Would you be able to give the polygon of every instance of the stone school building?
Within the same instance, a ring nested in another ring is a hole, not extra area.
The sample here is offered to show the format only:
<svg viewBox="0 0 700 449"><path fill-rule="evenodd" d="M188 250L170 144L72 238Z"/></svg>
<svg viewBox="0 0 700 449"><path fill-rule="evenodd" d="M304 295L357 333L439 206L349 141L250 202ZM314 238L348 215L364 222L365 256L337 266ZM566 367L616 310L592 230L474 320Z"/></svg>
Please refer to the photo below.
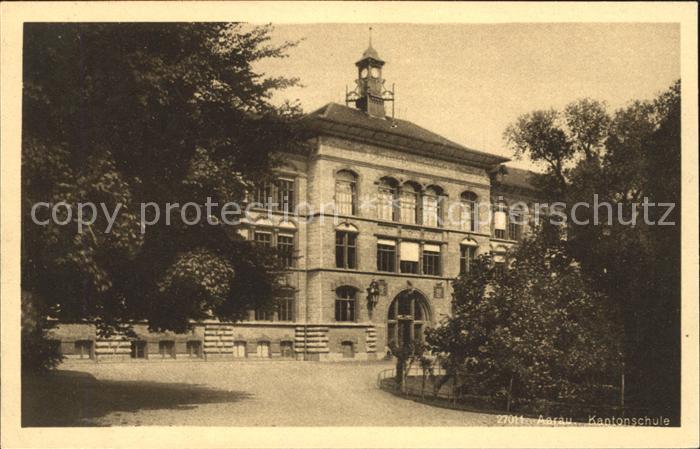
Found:
<svg viewBox="0 0 700 449"><path fill-rule="evenodd" d="M307 155L289 154L277 171L277 181L258 190L251 200L265 207L272 199L275 205L258 209L236 230L241 235L262 245L274 247L286 255L286 292L278 299L275 312L250 311L247 321L228 323L214 320L194 323L188 334L150 333L145 323L134 323L137 339L118 338L100 339L91 324L61 324L54 333L66 358L93 360L235 359L364 360L386 357L389 343L419 339L427 327L434 326L451 311L451 280L469 271L471 259L482 253L493 252L495 263L504 263L504 254L529 229L521 221L512 219L518 211L510 210L516 201L534 202L536 193L528 182L528 172L502 166L508 159L460 145L406 120L393 118L393 92L385 87L384 62L371 45L356 64L357 72L356 89L348 93L345 105L330 103L304 117L301 124L308 131L310 148ZM284 214L302 202L311 206L302 214Z"/></svg>

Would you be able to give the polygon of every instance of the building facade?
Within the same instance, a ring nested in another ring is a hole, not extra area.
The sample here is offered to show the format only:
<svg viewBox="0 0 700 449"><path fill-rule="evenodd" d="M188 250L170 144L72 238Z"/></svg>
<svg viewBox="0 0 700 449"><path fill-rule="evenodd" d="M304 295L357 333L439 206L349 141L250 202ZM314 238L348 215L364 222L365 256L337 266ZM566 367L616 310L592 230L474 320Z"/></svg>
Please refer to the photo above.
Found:
<svg viewBox="0 0 700 449"><path fill-rule="evenodd" d="M248 200L254 207L235 232L257 244L278 248L289 268L284 277L286 286L274 312L250 311L247 320L226 324L215 320L193 323L190 334L150 333L145 323L134 323L137 339L118 337L99 339L92 324L62 324L54 333L66 358L94 360L287 358L301 360L336 360L384 358L391 342L401 343L421 337L427 327L436 325L451 312L452 279L469 271L470 261L479 254L492 252L496 263L504 262L504 253L528 231L527 220L516 219L515 202L533 203L536 194L528 181L528 172L511 168L503 169L506 158L464 147L405 120L387 115L387 103L393 100L393 92L386 90L382 73L385 63L370 45L357 63L357 88L348 94L346 105L331 103L304 117L300 123L308 138L308 154L285 154L285 163L277 168L277 180L252 192Z"/></svg>

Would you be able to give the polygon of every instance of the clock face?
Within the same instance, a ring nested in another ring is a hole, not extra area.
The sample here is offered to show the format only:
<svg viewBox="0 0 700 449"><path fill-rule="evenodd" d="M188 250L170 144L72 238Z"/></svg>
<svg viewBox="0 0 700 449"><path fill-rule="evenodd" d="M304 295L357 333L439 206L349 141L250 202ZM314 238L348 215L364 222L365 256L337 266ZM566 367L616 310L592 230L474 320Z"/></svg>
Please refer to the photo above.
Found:
<svg viewBox="0 0 700 449"><path fill-rule="evenodd" d="M367 68L363 68L360 74L361 76L361 78L366 78L368 74L368 70Z"/></svg>
<svg viewBox="0 0 700 449"><path fill-rule="evenodd" d="M373 78L379 78L380 74L380 72L378 68L374 67L371 70L371 74Z"/></svg>

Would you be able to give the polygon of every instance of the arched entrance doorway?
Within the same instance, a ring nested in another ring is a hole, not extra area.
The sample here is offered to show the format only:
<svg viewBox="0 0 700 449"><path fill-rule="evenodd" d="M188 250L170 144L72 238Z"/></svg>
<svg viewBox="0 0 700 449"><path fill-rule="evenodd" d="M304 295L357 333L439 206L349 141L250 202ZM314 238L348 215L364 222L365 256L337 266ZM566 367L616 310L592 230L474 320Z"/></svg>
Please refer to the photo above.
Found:
<svg viewBox="0 0 700 449"><path fill-rule="evenodd" d="M422 339L426 325L429 321L429 307L426 299L418 290L405 290L397 295L389 307L387 322L387 344L393 342L399 345L404 345L413 342L417 338Z"/></svg>

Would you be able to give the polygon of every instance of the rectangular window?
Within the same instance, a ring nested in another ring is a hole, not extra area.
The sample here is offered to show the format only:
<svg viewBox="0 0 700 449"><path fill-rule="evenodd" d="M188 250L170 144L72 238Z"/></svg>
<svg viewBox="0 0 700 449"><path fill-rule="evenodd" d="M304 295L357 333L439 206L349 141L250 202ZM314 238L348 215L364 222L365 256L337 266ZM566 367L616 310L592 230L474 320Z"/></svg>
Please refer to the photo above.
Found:
<svg viewBox="0 0 700 449"><path fill-rule="evenodd" d="M159 353L162 358L175 358L175 345L174 341L159 341Z"/></svg>
<svg viewBox="0 0 700 449"><path fill-rule="evenodd" d="M257 207L261 207L266 209L271 208L276 210L292 212L295 206L294 199L294 179L280 178L273 182L267 182L256 188L254 199Z"/></svg>
<svg viewBox="0 0 700 449"><path fill-rule="evenodd" d="M293 291L289 292L285 292L282 296L278 298L278 315L279 321L294 321L294 292Z"/></svg>
<svg viewBox="0 0 700 449"><path fill-rule="evenodd" d="M190 358L202 358L202 341L187 341L186 345L187 353Z"/></svg>
<svg viewBox="0 0 700 449"><path fill-rule="evenodd" d="M494 223L494 238L504 239L506 238L507 218L505 210L499 205L499 209L494 212L493 225Z"/></svg>
<svg viewBox="0 0 700 449"><path fill-rule="evenodd" d="M355 321L355 301L346 299L336 299L335 308L335 315L336 321L343 322L350 322Z"/></svg>
<svg viewBox="0 0 700 449"><path fill-rule="evenodd" d="M93 342L89 340L77 340L74 344L74 351L77 356L82 359L91 359L93 356L93 352L92 350L93 346Z"/></svg>
<svg viewBox="0 0 700 449"><path fill-rule="evenodd" d="M257 343L257 347L256 354L258 357L265 358L269 358L270 356L270 343L266 341L262 341Z"/></svg>
<svg viewBox="0 0 700 449"><path fill-rule="evenodd" d="M337 231L336 234L336 267L340 268L355 269L357 264L356 261L356 242L357 234L349 232Z"/></svg>
<svg viewBox="0 0 700 449"><path fill-rule="evenodd" d="M474 259L476 247L463 245L460 248L460 274L468 274L470 271L472 263Z"/></svg>
<svg viewBox="0 0 700 449"><path fill-rule="evenodd" d="M137 341L131 341L131 358L146 358L147 353L146 352L146 342L139 340Z"/></svg>
<svg viewBox="0 0 700 449"><path fill-rule="evenodd" d="M254 239L256 243L262 246L270 248L272 244L272 234L268 232L256 231L254 235Z"/></svg>
<svg viewBox="0 0 700 449"><path fill-rule="evenodd" d="M255 320L258 321L272 321L274 313L273 312L268 310L256 309L255 312Z"/></svg>
<svg viewBox="0 0 700 449"><path fill-rule="evenodd" d="M387 272L396 272L396 242L392 240L379 239L377 245L377 270Z"/></svg>
<svg viewBox="0 0 700 449"><path fill-rule="evenodd" d="M281 357L286 358L294 358L294 351L293 342L291 341L283 341L281 342L280 343L280 349Z"/></svg>
<svg viewBox="0 0 700 449"><path fill-rule="evenodd" d="M343 341L341 344L343 358L354 358L355 356L354 346L353 342L347 341Z"/></svg>
<svg viewBox="0 0 700 449"><path fill-rule="evenodd" d="M255 194L255 201L258 207L268 208L270 204L274 201L273 188L273 184L268 182L256 188Z"/></svg>
<svg viewBox="0 0 700 449"><path fill-rule="evenodd" d="M423 274L428 275L441 275L440 264L440 245L426 244L423 248Z"/></svg>
<svg viewBox="0 0 700 449"><path fill-rule="evenodd" d="M341 287L336 291L335 310L335 320L341 322L353 322L356 318L356 294L355 290L349 287Z"/></svg>
<svg viewBox="0 0 700 449"><path fill-rule="evenodd" d="M294 181L290 179L286 179L282 178L277 180L276 184L277 190L277 197L278 209L282 211L292 212L295 206L294 199Z"/></svg>
<svg viewBox="0 0 700 449"><path fill-rule="evenodd" d="M415 242L400 242L400 267L401 273L418 274L419 256L420 251L419 244Z"/></svg>
<svg viewBox="0 0 700 449"><path fill-rule="evenodd" d="M508 226L508 238L512 240L520 240L522 236L522 230L523 216L520 212L511 211Z"/></svg>
<svg viewBox="0 0 700 449"><path fill-rule="evenodd" d="M282 263L285 268L289 268L293 266L294 262L294 239L293 235L279 234L277 238L277 247L279 255Z"/></svg>
<svg viewBox="0 0 700 449"><path fill-rule="evenodd" d="M233 356L237 358L245 358L247 354L246 350L247 346L247 345L245 341L235 341L233 347Z"/></svg>

